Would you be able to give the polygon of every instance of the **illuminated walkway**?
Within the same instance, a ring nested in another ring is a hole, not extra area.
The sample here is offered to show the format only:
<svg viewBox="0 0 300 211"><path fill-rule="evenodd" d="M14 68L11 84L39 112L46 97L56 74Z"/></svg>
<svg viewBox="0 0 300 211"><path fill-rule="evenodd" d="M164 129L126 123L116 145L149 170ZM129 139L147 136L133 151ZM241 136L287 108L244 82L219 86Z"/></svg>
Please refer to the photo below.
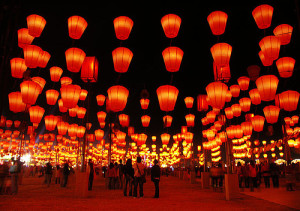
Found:
<svg viewBox="0 0 300 211"><path fill-rule="evenodd" d="M23 185L19 186L19 191L18 195L12 196L0 196L0 211L9 210L89 210L93 209L98 210L185 210L273 210L294 210L287 206L283 205L282 201L276 202L276 198L272 198L275 203L268 201L273 193L271 188L266 197L266 201L260 198L263 192L251 193L246 191L247 194L241 194L240 198L230 201L226 201L223 193L217 193L210 190L201 190L200 184L191 184L173 177L162 177L160 199L156 199L152 198L154 194L154 186L148 177L144 189L144 198L123 197L121 190L105 190L104 183L104 179L96 177L95 186L87 198L75 198L73 193L74 189L71 185L74 181L74 176L70 178L70 183L68 187L64 189L57 185L53 184L48 188L42 184L44 178L24 178ZM294 195L293 201L299 194L300 190L288 193ZM277 193L276 197L286 194L286 191L280 189L282 193ZM296 200L288 203L297 204Z"/></svg>

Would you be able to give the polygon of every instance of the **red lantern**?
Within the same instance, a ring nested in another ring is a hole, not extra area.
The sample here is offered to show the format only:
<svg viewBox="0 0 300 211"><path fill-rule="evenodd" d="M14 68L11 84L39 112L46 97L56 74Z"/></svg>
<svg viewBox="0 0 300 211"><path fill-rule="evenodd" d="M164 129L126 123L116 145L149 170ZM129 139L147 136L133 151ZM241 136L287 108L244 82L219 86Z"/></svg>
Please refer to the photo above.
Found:
<svg viewBox="0 0 300 211"><path fill-rule="evenodd" d="M79 16L72 16L68 18L68 26L69 36L73 39L80 39L85 30L87 26L88 25L86 20L83 18Z"/></svg>
<svg viewBox="0 0 300 211"><path fill-rule="evenodd" d="M63 71L60 67L54 66L50 68L50 73L51 81L56 82L58 82L59 81L61 76L63 72Z"/></svg>
<svg viewBox="0 0 300 211"><path fill-rule="evenodd" d="M99 141L103 139L104 135L104 131L100 129L96 130L95 131L95 137L97 141Z"/></svg>
<svg viewBox="0 0 300 211"><path fill-rule="evenodd" d="M208 84L206 88L207 95L210 101L210 103L212 106L213 107L221 109L224 107L225 103L226 95L228 88L226 84L219 82L213 82L209 84Z"/></svg>
<svg viewBox="0 0 300 211"><path fill-rule="evenodd" d="M201 95L201 94L197 96L197 110L200 111L207 111L208 109L208 103L206 99L207 97L207 95Z"/></svg>
<svg viewBox="0 0 300 211"><path fill-rule="evenodd" d="M155 142L156 140L156 136L152 136L152 141Z"/></svg>
<svg viewBox="0 0 300 211"><path fill-rule="evenodd" d="M217 63L213 62L214 79L215 81L219 81L227 83L230 79L231 77L230 66L228 65L223 67L221 66L216 65L216 64Z"/></svg>
<svg viewBox="0 0 300 211"><path fill-rule="evenodd" d="M167 111L165 112L172 111L173 111L176 103L177 98L179 91L176 87L168 85L163 85L165 86L161 86L156 90L159 102L160 108L163 111Z"/></svg>
<svg viewBox="0 0 300 211"><path fill-rule="evenodd" d="M148 127L150 123L151 117L147 115L143 115L141 118L141 120L143 127Z"/></svg>
<svg viewBox="0 0 300 211"><path fill-rule="evenodd" d="M261 50L258 54L263 65L264 66L271 66L273 63L273 59L265 56L265 55Z"/></svg>
<svg viewBox="0 0 300 211"><path fill-rule="evenodd" d="M59 80L61 81L61 85L67 85L72 84L72 79L68 77L63 77Z"/></svg>
<svg viewBox="0 0 300 211"><path fill-rule="evenodd" d="M27 104L32 105L34 105L35 104L38 97L42 89L40 85L37 83L33 81L25 81L21 83L20 86L22 97L22 101Z"/></svg>
<svg viewBox="0 0 300 211"><path fill-rule="evenodd" d="M15 113L21 112L25 111L26 107L26 105L22 100L22 96L21 92L12 92L8 94L9 106L10 111L14 112Z"/></svg>
<svg viewBox="0 0 300 211"><path fill-rule="evenodd" d="M269 5L265 4L257 7L252 11L252 15L259 29L266 29L266 28L270 27L272 19L273 13L273 7Z"/></svg>
<svg viewBox="0 0 300 211"><path fill-rule="evenodd" d="M292 76L294 68L295 63L295 59L294 59L290 57L282 57L276 61L276 64L280 77L284 78L288 78Z"/></svg>
<svg viewBox="0 0 300 211"><path fill-rule="evenodd" d="M259 46L260 46L262 53L263 51L264 56L272 60L276 60L279 56L280 46L280 40L275 36L266 36L259 42Z"/></svg>
<svg viewBox="0 0 300 211"><path fill-rule="evenodd" d="M81 79L85 82L97 82L98 76L98 61L96 57L85 57L85 58L82 65L81 70Z"/></svg>
<svg viewBox="0 0 300 211"><path fill-rule="evenodd" d="M138 137L137 144L140 146L144 144L145 144L145 143L147 139L147 135L143 133L141 134L139 134Z"/></svg>
<svg viewBox="0 0 300 211"><path fill-rule="evenodd" d="M52 90L47 90L46 92L46 96L47 104L50 105L55 105L59 95L59 92L57 90L51 89Z"/></svg>
<svg viewBox="0 0 300 211"><path fill-rule="evenodd" d="M40 77L33 77L30 79L34 82L38 83L40 85L41 89L39 93L40 95L46 83L46 80Z"/></svg>
<svg viewBox="0 0 300 211"><path fill-rule="evenodd" d="M110 110L114 112L118 112L121 111L125 109L127 103L127 99L129 94L129 90L126 88L122 86L118 85L110 87L107 91L108 95L108 99L110 103Z"/></svg>
<svg viewBox="0 0 300 211"><path fill-rule="evenodd" d="M19 29L18 32L18 45L21 49L22 48L26 45L30 45L32 42L34 38L35 37L31 36L28 32L28 29L26 28L21 28L23 29Z"/></svg>
<svg viewBox="0 0 300 211"><path fill-rule="evenodd" d="M279 104L280 108L281 108L287 111L295 111L297 109L299 98L299 92L290 90L286 91L285 91L279 94Z"/></svg>
<svg viewBox="0 0 300 211"><path fill-rule="evenodd" d="M79 72L84 60L86 56L85 52L82 50L78 48L68 48L70 49L66 50L65 54L67 66L67 69L71 72L75 72L75 73Z"/></svg>
<svg viewBox="0 0 300 211"><path fill-rule="evenodd" d="M259 66L255 65L251 65L247 67L247 71L251 81L257 81L255 80L259 77L260 71L261 68Z"/></svg>
<svg viewBox="0 0 300 211"><path fill-rule="evenodd" d="M171 127L172 122L173 118L172 116L167 115L163 117L164 128L165 127Z"/></svg>
<svg viewBox="0 0 300 211"><path fill-rule="evenodd" d="M30 121L33 123L40 123L41 120L44 114L45 110L45 109L39 106L31 106L29 109Z"/></svg>
<svg viewBox="0 0 300 211"><path fill-rule="evenodd" d="M123 16L118 16L120 17L115 18L113 22L116 35L117 39L122 40L124 40L128 39L129 36L132 29L134 23L129 17Z"/></svg>
<svg viewBox="0 0 300 211"><path fill-rule="evenodd" d="M99 123L101 122L105 122L106 117L106 113L103 111L99 111L97 114L97 116Z"/></svg>
<svg viewBox="0 0 300 211"><path fill-rule="evenodd" d="M46 24L46 20L42 17L38 15L34 14L27 16L27 22L28 32L31 36L35 37L39 37L41 34Z"/></svg>
<svg viewBox="0 0 300 211"><path fill-rule="evenodd" d="M76 124L71 124L70 126L69 124L68 131L68 135L71 137L73 137L77 135L77 133L78 125Z"/></svg>
<svg viewBox="0 0 300 211"><path fill-rule="evenodd" d="M119 117L119 121L121 126L124 127L128 127L130 122L130 119L128 115L124 114L120 114Z"/></svg>
<svg viewBox="0 0 300 211"><path fill-rule="evenodd" d="M173 38L177 37L180 28L181 22L181 18L178 16L174 14L167 14L169 15L165 15L161 20L161 24L165 34L167 38Z"/></svg>
<svg viewBox="0 0 300 211"><path fill-rule="evenodd" d="M274 100L275 97L278 84L279 81L277 77L273 75L266 75L259 77L256 81L256 85L260 95L262 101L269 101Z"/></svg>
<svg viewBox="0 0 300 211"><path fill-rule="evenodd" d="M58 100L59 110L60 112L64 113L68 111L68 108L67 108L63 106L63 102L62 99L60 99Z"/></svg>
<svg viewBox="0 0 300 211"><path fill-rule="evenodd" d="M230 87L230 91L232 95L232 97L238 97L240 93L240 87L237 85L231 85Z"/></svg>
<svg viewBox="0 0 300 211"><path fill-rule="evenodd" d="M51 131L53 131L56 127L57 124L59 120L59 117L57 116L51 115L47 115L49 116L45 116L45 124L46 130Z"/></svg>
<svg viewBox="0 0 300 211"><path fill-rule="evenodd" d="M232 94L230 90L227 90L225 102L230 102L232 98Z"/></svg>
<svg viewBox="0 0 300 211"><path fill-rule="evenodd" d="M77 104L80 96L81 90L80 86L76 85L68 84L70 85L65 85L61 86L60 93L61 91L61 98L63 101L63 106L67 108L74 108Z"/></svg>
<svg viewBox="0 0 300 211"><path fill-rule="evenodd" d="M77 131L77 136L78 138L82 138L84 135L86 131L86 128L83 126L78 126Z"/></svg>
<svg viewBox="0 0 300 211"><path fill-rule="evenodd" d="M225 113L227 119L232 119L233 117L233 112L231 107L226 108L224 109Z"/></svg>
<svg viewBox="0 0 300 211"><path fill-rule="evenodd" d="M252 104L257 105L261 103L261 100L260 95L258 89L253 89L249 91L249 94Z"/></svg>
<svg viewBox="0 0 300 211"><path fill-rule="evenodd" d="M57 123L57 129L59 134L62 135L66 135L66 134L68 130L69 124L66 122L61 121Z"/></svg>
<svg viewBox="0 0 300 211"><path fill-rule="evenodd" d="M250 111L251 103L251 99L249 98L241 98L239 101L240 106L242 111L245 112L246 112Z"/></svg>
<svg viewBox="0 0 300 211"><path fill-rule="evenodd" d="M42 56L43 52L43 51L39 46L33 45L27 45L23 47L25 63L28 68L36 68L38 66L40 57Z"/></svg>
<svg viewBox="0 0 300 211"><path fill-rule="evenodd" d="M43 68L45 68L47 66L48 62L50 59L51 55L46 51L42 51L40 54L40 57L39 57L37 66Z"/></svg>
<svg viewBox="0 0 300 211"><path fill-rule="evenodd" d="M105 96L100 94L101 95L97 95L96 97L97 103L99 106L103 106L106 98Z"/></svg>
<svg viewBox="0 0 300 211"><path fill-rule="evenodd" d="M194 99L193 97L187 97L184 99L187 109L188 107L188 109L193 107Z"/></svg>
<svg viewBox="0 0 300 211"><path fill-rule="evenodd" d="M6 127L10 128L12 126L13 122L12 120L6 120ZM12 132L13 131L9 131L11 135ZM9 136L10 136L10 135L9 134Z"/></svg>
<svg viewBox="0 0 300 211"><path fill-rule="evenodd" d="M10 60L11 69L11 73L12 77L17 78L23 78L23 74L27 69L27 67L25 63L25 60L21 58L14 58Z"/></svg>
<svg viewBox="0 0 300 211"><path fill-rule="evenodd" d="M84 89L81 89L80 96L79 95L79 100L84 101L86 98L88 94L88 91Z"/></svg>
<svg viewBox="0 0 300 211"><path fill-rule="evenodd" d="M222 35L225 31L228 16L225 12L219 11L215 11L211 13L210 13L208 17L207 16L207 20L209 24L211 30L214 35Z"/></svg>
<svg viewBox="0 0 300 211"><path fill-rule="evenodd" d="M273 124L277 122L278 121L279 111L280 113L280 108L276 106L270 105L265 107L264 107L263 111L267 122L271 124Z"/></svg>
<svg viewBox="0 0 300 211"><path fill-rule="evenodd" d="M112 53L113 60L114 66L115 71L120 73L124 73L127 72L133 56L133 54L128 48L122 47L118 47L120 48L116 48Z"/></svg>
<svg viewBox="0 0 300 211"><path fill-rule="evenodd" d="M240 104L234 104L230 107L232 108L233 116L238 117L241 115L241 108Z"/></svg>
<svg viewBox="0 0 300 211"><path fill-rule="evenodd" d="M193 140L194 134L190 132L187 132L185 135L185 140L187 144L189 144L193 142Z"/></svg>
<svg viewBox="0 0 300 211"><path fill-rule="evenodd" d="M130 136L134 134L134 127L128 127L128 135Z"/></svg>
<svg viewBox="0 0 300 211"><path fill-rule="evenodd" d="M229 65L229 61L231 56L232 48L229 44L225 43L218 43L213 46L212 46L210 50L212 55L213 59L217 66L222 67L230 66Z"/></svg>
<svg viewBox="0 0 300 211"><path fill-rule="evenodd" d="M250 79L250 78L243 76L241 78L240 76L237 80L238 83L241 90L244 90L242 91L248 90Z"/></svg>
<svg viewBox="0 0 300 211"><path fill-rule="evenodd" d="M252 135L252 133L253 127L251 122L243 122L242 124L241 122L241 127L245 136Z"/></svg>
<svg viewBox="0 0 300 211"><path fill-rule="evenodd" d="M170 134L164 133L165 134L161 134L161 138L162 142L163 145L167 145L169 142L170 138Z"/></svg>
<svg viewBox="0 0 300 211"><path fill-rule="evenodd" d="M16 120L15 119L14 124L15 128L18 128L20 126L21 122L22 121Z"/></svg>
<svg viewBox="0 0 300 211"><path fill-rule="evenodd" d="M263 131L264 123L265 119L264 117L259 115L255 115L255 116L251 118L251 120L253 128L254 131L259 132Z"/></svg>
<svg viewBox="0 0 300 211"><path fill-rule="evenodd" d="M191 114L187 114L185 117L186 121L188 127L194 127L194 125L195 115Z"/></svg>
<svg viewBox="0 0 300 211"><path fill-rule="evenodd" d="M150 100L145 98L143 98L140 100L141 108L144 110L146 110L148 107Z"/></svg>
<svg viewBox="0 0 300 211"><path fill-rule="evenodd" d="M282 25L278 25L273 31L274 35L279 38L281 45L286 45L290 43L290 40L292 35L293 27L287 24L280 24Z"/></svg>
<svg viewBox="0 0 300 211"><path fill-rule="evenodd" d="M86 109L83 107L78 107L77 113L77 117L81 119L83 119L86 113Z"/></svg>
<svg viewBox="0 0 300 211"><path fill-rule="evenodd" d="M167 47L162 53L162 54L167 71L171 72L175 72L179 71L179 70L183 56L184 53L183 52L180 48L176 47Z"/></svg>

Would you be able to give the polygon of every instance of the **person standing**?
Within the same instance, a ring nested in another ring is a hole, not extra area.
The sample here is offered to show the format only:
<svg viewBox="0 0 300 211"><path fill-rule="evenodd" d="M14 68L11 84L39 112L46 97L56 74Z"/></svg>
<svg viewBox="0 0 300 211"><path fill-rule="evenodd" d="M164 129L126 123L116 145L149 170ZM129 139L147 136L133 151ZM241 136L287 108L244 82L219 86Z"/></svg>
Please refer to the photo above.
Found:
<svg viewBox="0 0 300 211"><path fill-rule="evenodd" d="M88 166L89 181L88 182L88 190L92 190L93 181L94 177L94 167L93 163L91 159L89 159Z"/></svg>
<svg viewBox="0 0 300 211"><path fill-rule="evenodd" d="M49 187L51 182L52 172L52 166L49 161L46 165L45 174L45 182L47 185L47 187Z"/></svg>
<svg viewBox="0 0 300 211"><path fill-rule="evenodd" d="M266 188L270 188L270 170L269 165L266 161L262 164L261 169L262 175L264 179L265 187Z"/></svg>
<svg viewBox="0 0 300 211"><path fill-rule="evenodd" d="M58 165L56 166L55 179L55 184L60 184L61 170L60 166Z"/></svg>
<svg viewBox="0 0 300 211"><path fill-rule="evenodd" d="M256 179L257 173L255 164L253 160L250 161L249 170L250 186L250 190L253 191L255 190L253 189L257 187L257 181Z"/></svg>
<svg viewBox="0 0 300 211"><path fill-rule="evenodd" d="M140 197L142 197L144 196L143 191L143 183L142 177L143 177L145 172L144 171L145 167L141 162L141 157L137 157L137 161L135 165L134 166L134 190L133 197L137 197L137 188L139 185L139 193Z"/></svg>
<svg viewBox="0 0 300 211"><path fill-rule="evenodd" d="M151 169L151 180L154 184L155 188L155 193L154 198L159 198L159 190L160 174L160 168L158 164L158 162L155 158L154 163L154 165Z"/></svg>
<svg viewBox="0 0 300 211"><path fill-rule="evenodd" d="M124 174L123 172L124 170L124 165L122 164L122 160L119 160L118 170L119 174L119 185L120 183L119 188L122 189L123 189Z"/></svg>
<svg viewBox="0 0 300 211"><path fill-rule="evenodd" d="M279 177L280 173L279 169L277 165L274 161L274 159L270 164L270 168L272 181L274 189L275 188L279 188Z"/></svg>
<svg viewBox="0 0 300 211"><path fill-rule="evenodd" d="M126 164L123 169L125 170L123 172L125 177L124 188L124 196L127 196L127 184L129 188L129 192L128 196L132 196L132 189L134 178L134 170L132 166L132 160L130 159L128 159L126 163Z"/></svg>
<svg viewBox="0 0 300 211"><path fill-rule="evenodd" d="M61 184L61 187L66 187L68 181L68 177L70 173L69 166L67 162L64 164L63 171L63 180Z"/></svg>
<svg viewBox="0 0 300 211"><path fill-rule="evenodd" d="M9 167L7 162L5 160L3 164L3 165L0 166L0 194L4 194L5 192L6 179L8 178L9 174Z"/></svg>
<svg viewBox="0 0 300 211"><path fill-rule="evenodd" d="M242 166L240 162L237 163L236 172L238 176L239 186L239 188L242 188L243 187L242 183L243 185L243 177Z"/></svg>
<svg viewBox="0 0 300 211"><path fill-rule="evenodd" d="M108 169L109 186L109 189L115 189L115 184L114 180L116 176L116 169L114 168L114 164L111 162Z"/></svg>
<svg viewBox="0 0 300 211"><path fill-rule="evenodd" d="M17 161L15 160L13 160L13 163L11 167L10 165L9 172L11 176L11 194L17 194L18 192L18 170Z"/></svg>

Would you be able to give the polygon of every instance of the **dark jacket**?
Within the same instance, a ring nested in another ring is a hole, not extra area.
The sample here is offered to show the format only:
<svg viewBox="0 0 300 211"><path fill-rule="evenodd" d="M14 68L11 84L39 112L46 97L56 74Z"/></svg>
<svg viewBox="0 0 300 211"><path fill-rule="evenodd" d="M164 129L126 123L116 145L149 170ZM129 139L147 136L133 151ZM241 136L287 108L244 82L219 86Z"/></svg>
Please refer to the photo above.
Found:
<svg viewBox="0 0 300 211"><path fill-rule="evenodd" d="M153 182L156 178L156 181L158 177L159 178L158 181L160 178L160 167L158 165L154 165L151 169L151 179Z"/></svg>
<svg viewBox="0 0 300 211"><path fill-rule="evenodd" d="M47 164L45 170L45 174L52 174L52 166L49 164Z"/></svg>
<svg viewBox="0 0 300 211"><path fill-rule="evenodd" d="M64 165L63 170L63 175L69 175L70 174L69 165Z"/></svg>
<svg viewBox="0 0 300 211"><path fill-rule="evenodd" d="M123 172L125 176L129 176L133 178L134 178L134 171L133 167L128 165L124 165L123 168Z"/></svg>

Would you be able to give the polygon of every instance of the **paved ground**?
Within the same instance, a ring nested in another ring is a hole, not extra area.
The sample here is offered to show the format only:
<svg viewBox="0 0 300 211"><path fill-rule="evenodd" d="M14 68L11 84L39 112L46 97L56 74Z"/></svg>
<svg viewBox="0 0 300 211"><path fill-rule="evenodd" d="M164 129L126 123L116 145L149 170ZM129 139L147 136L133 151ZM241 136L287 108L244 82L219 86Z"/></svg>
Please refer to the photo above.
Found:
<svg viewBox="0 0 300 211"><path fill-rule="evenodd" d="M283 189L276 190L275 198L271 199L275 189L266 190L267 196L262 196L265 190L261 189L260 192L251 193L247 191L238 198L232 201L226 201L224 193L201 189L199 184L191 184L173 177L162 177L160 195L159 199L152 198L154 194L154 186L149 177L144 188L144 198L140 198L124 197L121 190L105 190L104 178L96 178L93 190L89 192L87 198L82 198L74 197L74 178L70 178L70 185L66 188L61 188L60 186L53 184L48 188L42 184L42 178L25 178L22 185L20 186L18 195L10 196L4 195L0 196L0 211L11 210L103 210L194 210L289 210L293 210L294 204L299 204L296 198L299 196L299 191L291 192L293 198L286 197L278 201L277 197L284 196L287 192Z"/></svg>

